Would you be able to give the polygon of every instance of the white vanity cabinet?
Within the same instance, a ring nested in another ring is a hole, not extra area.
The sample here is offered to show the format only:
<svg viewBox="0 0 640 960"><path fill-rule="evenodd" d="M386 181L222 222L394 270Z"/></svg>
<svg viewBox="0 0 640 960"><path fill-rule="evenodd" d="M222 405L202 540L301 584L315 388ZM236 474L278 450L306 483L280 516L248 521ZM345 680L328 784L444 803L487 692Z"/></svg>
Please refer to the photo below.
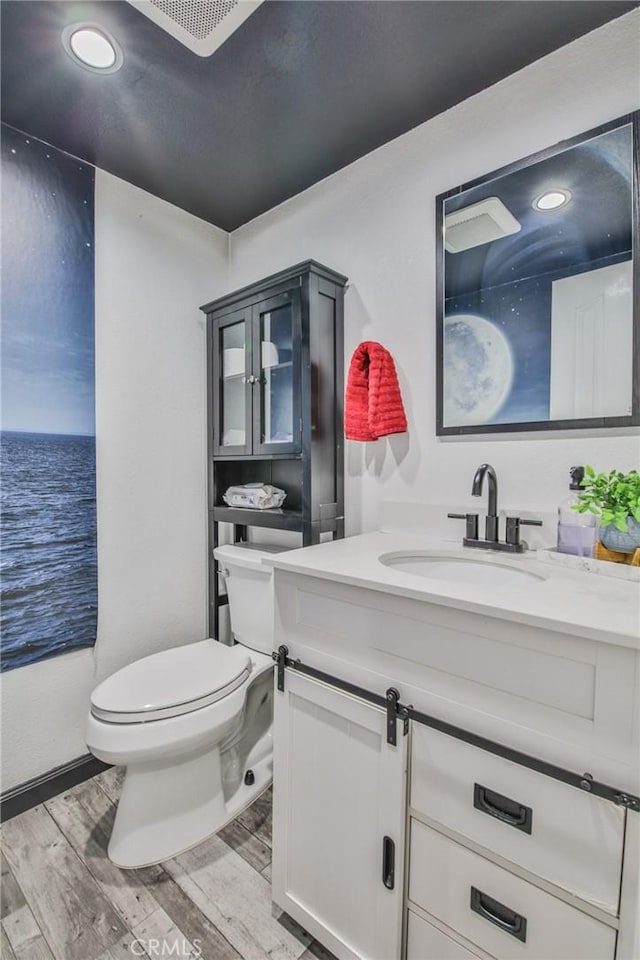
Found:
<svg viewBox="0 0 640 960"><path fill-rule="evenodd" d="M341 960L640 960L640 812L633 807L640 792L640 643L633 632L620 636L558 619L543 627L533 615L495 613L486 605L471 609L427 595L401 596L376 568L365 574L332 575L332 556L346 568L352 545L344 540L332 553L320 547L275 558L276 639L288 651L284 690L275 692L274 847L274 900ZM343 692L346 684L383 698L389 686L397 689L410 718L406 735L398 718L396 748L386 744L386 711ZM389 892L381 882L383 836L396 842L396 886ZM325 677L322 684L303 675L304 667ZM593 584L587 583L575 600L584 604ZM627 591L613 585L618 605Z"/></svg>
<svg viewBox="0 0 640 960"><path fill-rule="evenodd" d="M274 709L274 804L272 881L274 901L342 960L389 960L400 955L402 926L407 753L407 738L400 734L395 747L386 743L386 711L317 681L286 670L284 693L276 690Z"/></svg>

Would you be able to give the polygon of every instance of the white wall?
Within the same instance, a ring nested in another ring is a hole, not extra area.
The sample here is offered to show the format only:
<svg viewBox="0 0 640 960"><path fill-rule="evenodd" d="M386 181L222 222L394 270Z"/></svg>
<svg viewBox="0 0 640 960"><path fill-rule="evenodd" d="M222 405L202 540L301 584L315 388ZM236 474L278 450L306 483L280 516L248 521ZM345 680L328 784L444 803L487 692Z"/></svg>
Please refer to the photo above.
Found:
<svg viewBox="0 0 640 960"><path fill-rule="evenodd" d="M503 505L551 509L567 495L568 467L585 461L603 469L637 466L640 445L637 436L524 435L521 440L488 438L442 441L435 437L435 195L639 107L639 54L640 13L633 12L561 49L406 134L234 232L231 238L231 286L235 288L310 256L350 276L345 308L345 360L362 339L379 340L392 351L397 364L409 422L409 434L370 444L347 443L346 486L347 532L375 529L381 499L426 500L459 504L468 498L474 468L486 459L497 467Z"/></svg>
<svg viewBox="0 0 640 960"><path fill-rule="evenodd" d="M485 458L497 466L503 503L549 510L565 495L568 466L587 461L600 468L630 468L638 463L638 436L525 436L521 439L486 439L442 442L435 437L434 197L447 189L638 107L639 73L637 47L640 13L634 12L573 43L387 145L235 232L230 241L225 233L98 170L96 182L96 366L99 617L97 646L3 674L3 791L84 753L83 727L90 691L98 680L140 656L206 635L205 326L198 304L311 256L349 275L345 318L346 360L361 339L380 339L395 355L409 419L409 434L370 444L348 443L346 488L348 532L375 528L382 499L426 500L459 506L467 499L474 467Z"/></svg>
<svg viewBox="0 0 640 960"><path fill-rule="evenodd" d="M2 676L3 791L87 752L82 733L91 691L97 681L133 659L206 635L206 603L205 320L197 307L228 290L228 234L97 169L95 227L96 259L96 394L99 618L97 646L7 672Z"/></svg>

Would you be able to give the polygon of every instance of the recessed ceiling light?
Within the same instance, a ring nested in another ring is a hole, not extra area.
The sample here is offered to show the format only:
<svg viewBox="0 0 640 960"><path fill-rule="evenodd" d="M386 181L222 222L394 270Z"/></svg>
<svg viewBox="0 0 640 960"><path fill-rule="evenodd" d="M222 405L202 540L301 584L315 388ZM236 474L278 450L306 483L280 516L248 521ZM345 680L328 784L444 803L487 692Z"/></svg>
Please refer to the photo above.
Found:
<svg viewBox="0 0 640 960"><path fill-rule="evenodd" d="M549 211L558 209L568 203L571 199L571 191L563 189L552 189L554 190L546 191L534 200L533 205L534 209L542 211Z"/></svg>
<svg viewBox="0 0 640 960"><path fill-rule="evenodd" d="M105 29L93 23L78 23L67 26L64 30L62 36L63 47L67 53L73 60L84 68L96 73L114 73L122 66L123 60L122 51L114 38L110 36Z"/></svg>

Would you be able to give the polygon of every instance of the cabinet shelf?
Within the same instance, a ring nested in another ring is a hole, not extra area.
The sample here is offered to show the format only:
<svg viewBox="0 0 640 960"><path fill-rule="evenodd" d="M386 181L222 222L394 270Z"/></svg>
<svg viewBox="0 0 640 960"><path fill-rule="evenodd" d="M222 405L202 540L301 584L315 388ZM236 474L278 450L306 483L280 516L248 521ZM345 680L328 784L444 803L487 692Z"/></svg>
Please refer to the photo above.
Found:
<svg viewBox="0 0 640 960"><path fill-rule="evenodd" d="M297 461L301 461L303 458L302 454L280 453L282 454L238 454L230 452L217 455L212 457L213 463L221 462L222 463L236 462L241 463L251 461L261 462L262 461L275 461L280 460Z"/></svg>
<svg viewBox="0 0 640 960"><path fill-rule="evenodd" d="M271 364L267 366L262 367L262 371L265 372L271 370L279 370L287 368L291 368L293 365L293 360L288 360L275 364Z"/></svg>
<svg viewBox="0 0 640 960"><path fill-rule="evenodd" d="M214 506L213 517L216 522L223 522L246 526L255 526L299 532L302 530L303 516L302 511L277 508L262 510L254 508L221 506Z"/></svg>
<svg viewBox="0 0 640 960"><path fill-rule="evenodd" d="M293 360L283 361L283 362L262 367L262 372L265 373L274 370L281 370L293 367ZM221 377L225 382L234 381L241 381L244 377L246 380L246 372L240 372L235 374L225 374Z"/></svg>

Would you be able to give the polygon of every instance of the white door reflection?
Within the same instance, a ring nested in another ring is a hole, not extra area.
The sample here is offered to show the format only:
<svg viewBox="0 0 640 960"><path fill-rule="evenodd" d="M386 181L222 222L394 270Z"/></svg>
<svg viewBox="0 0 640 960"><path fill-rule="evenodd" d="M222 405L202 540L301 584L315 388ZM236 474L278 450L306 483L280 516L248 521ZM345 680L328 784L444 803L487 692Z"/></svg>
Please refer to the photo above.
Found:
<svg viewBox="0 0 640 960"><path fill-rule="evenodd" d="M550 419L563 419L624 416L631 414L633 314L632 297L632 264L630 260L558 280L552 283L552 308L550 394Z"/></svg>

